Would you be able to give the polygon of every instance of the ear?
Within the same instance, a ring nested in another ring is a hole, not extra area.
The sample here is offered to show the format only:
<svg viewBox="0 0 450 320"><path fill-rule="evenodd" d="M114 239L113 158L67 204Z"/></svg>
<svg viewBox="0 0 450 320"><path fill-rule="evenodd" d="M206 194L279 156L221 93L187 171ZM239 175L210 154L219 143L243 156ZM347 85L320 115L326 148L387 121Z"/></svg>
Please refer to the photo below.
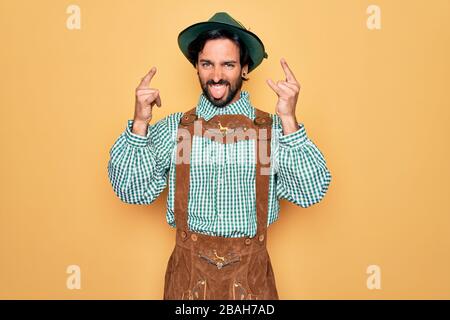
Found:
<svg viewBox="0 0 450 320"><path fill-rule="evenodd" d="M244 78L245 77L248 75L248 64L246 64L246 65L242 67L241 74Z"/></svg>

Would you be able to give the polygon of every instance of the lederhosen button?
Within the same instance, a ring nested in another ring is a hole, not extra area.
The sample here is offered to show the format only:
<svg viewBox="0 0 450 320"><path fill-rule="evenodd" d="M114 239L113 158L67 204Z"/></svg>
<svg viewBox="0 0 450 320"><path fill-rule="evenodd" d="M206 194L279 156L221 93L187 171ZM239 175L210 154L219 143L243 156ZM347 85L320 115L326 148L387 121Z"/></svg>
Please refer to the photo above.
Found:
<svg viewBox="0 0 450 320"><path fill-rule="evenodd" d="M262 233L259 237L259 241L261 242L264 241L264 236Z"/></svg>
<svg viewBox="0 0 450 320"><path fill-rule="evenodd" d="M185 114L181 119L180 123L185 126L190 124L199 118L198 117L196 114L192 113L189 114Z"/></svg>
<svg viewBox="0 0 450 320"><path fill-rule="evenodd" d="M256 117L254 120L254 124L260 127L270 126L272 123L273 122L271 118L269 117Z"/></svg>
<svg viewBox="0 0 450 320"><path fill-rule="evenodd" d="M191 238L193 241L197 241L197 235L196 234L192 234L191 237Z"/></svg>
<svg viewBox="0 0 450 320"><path fill-rule="evenodd" d="M185 231L183 231L181 232L181 236L184 240L185 239L187 235Z"/></svg>
<svg viewBox="0 0 450 320"><path fill-rule="evenodd" d="M250 245L251 243L251 239L247 238L246 240L245 238L245 243L246 245Z"/></svg>

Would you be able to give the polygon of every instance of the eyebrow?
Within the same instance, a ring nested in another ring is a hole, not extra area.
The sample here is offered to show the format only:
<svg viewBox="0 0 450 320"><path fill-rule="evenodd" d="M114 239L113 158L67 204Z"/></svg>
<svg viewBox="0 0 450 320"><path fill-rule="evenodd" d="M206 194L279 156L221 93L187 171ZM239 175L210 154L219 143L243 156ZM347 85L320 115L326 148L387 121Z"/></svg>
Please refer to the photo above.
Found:
<svg viewBox="0 0 450 320"><path fill-rule="evenodd" d="M210 62L208 63L214 64L211 60L205 59L200 59L200 62ZM230 63L237 63L237 61L233 60L226 60L228 61L224 61L223 64Z"/></svg>

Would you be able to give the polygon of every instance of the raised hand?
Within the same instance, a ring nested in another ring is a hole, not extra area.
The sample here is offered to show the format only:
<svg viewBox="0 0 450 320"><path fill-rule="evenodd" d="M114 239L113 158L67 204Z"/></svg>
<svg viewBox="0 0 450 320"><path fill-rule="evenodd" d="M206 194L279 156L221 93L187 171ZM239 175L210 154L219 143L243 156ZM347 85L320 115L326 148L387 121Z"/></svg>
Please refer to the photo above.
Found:
<svg viewBox="0 0 450 320"><path fill-rule="evenodd" d="M300 90L300 85L296 79L293 73L288 66L286 61L283 57L280 62L286 76L285 81L281 80L275 84L271 79L266 80L267 83L278 96L278 101L276 107L276 114L282 118L291 117L295 117L295 110Z"/></svg>
<svg viewBox="0 0 450 320"><path fill-rule="evenodd" d="M151 81L156 72L156 67L152 67L152 68L142 79L139 85L136 89L135 94L135 105L134 122L141 124L148 124L152 117L152 108L155 104L159 107L161 107L161 101L160 94L158 89L150 88L149 87Z"/></svg>

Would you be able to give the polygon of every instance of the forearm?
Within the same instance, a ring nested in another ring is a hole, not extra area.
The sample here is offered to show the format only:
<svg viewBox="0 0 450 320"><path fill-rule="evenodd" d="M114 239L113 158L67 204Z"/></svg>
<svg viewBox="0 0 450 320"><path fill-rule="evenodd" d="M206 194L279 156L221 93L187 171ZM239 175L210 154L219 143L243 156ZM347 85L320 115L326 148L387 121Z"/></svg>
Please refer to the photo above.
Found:
<svg viewBox="0 0 450 320"><path fill-rule="evenodd" d="M122 201L134 204L148 204L152 203L166 186L166 182L168 165L168 161L163 161L157 155L158 146L151 143L150 131L144 136L138 135L132 132L134 123L129 122L126 131L122 134L110 150L110 160L108 164L108 172L111 183L115 192Z"/></svg>
<svg viewBox="0 0 450 320"><path fill-rule="evenodd" d="M278 132L274 144L280 148L274 148L275 153L274 155L278 178L277 189L278 197L283 198L300 206L307 207L320 201L326 193L331 180L331 174L326 166L326 162L322 153L318 148L307 136L305 126L301 123L292 124L295 118L285 118L284 123L281 117L276 118L275 128L279 131L287 131L284 133Z"/></svg>

